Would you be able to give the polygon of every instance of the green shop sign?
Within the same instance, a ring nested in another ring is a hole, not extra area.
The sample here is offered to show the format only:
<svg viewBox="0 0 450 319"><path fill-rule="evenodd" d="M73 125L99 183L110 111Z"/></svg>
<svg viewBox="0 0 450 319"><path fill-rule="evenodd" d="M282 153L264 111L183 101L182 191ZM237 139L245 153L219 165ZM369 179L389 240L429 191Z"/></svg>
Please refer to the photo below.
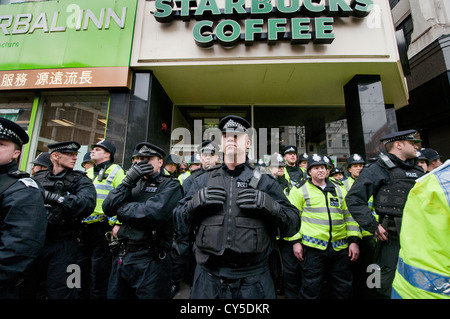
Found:
<svg viewBox="0 0 450 319"><path fill-rule="evenodd" d="M71 1L62 0L58 1L31 2L5 5L0 5L0 70L15 70L57 68L129 66L137 1L125 0L85 0Z"/></svg>
<svg viewBox="0 0 450 319"><path fill-rule="evenodd" d="M277 0L275 6L271 0L252 0L250 6L246 6L245 0L225 0L224 8L220 8L215 0L199 0L199 4L194 0L175 0L176 8L175 10L173 0L156 0L154 16L157 21L163 23L169 23L175 20L181 20L187 22L193 19L198 20L193 29L193 36L197 46L208 48L216 43L228 47L233 46L242 41L249 46L253 45L254 41L266 41L270 46L281 40L290 40L291 44L306 44L311 41L316 44L331 44L335 37L333 31L334 17L348 17L352 16L362 18L370 14L373 7L373 0L351 0L349 4L346 0L302 0ZM243 26L238 20L245 20Z"/></svg>

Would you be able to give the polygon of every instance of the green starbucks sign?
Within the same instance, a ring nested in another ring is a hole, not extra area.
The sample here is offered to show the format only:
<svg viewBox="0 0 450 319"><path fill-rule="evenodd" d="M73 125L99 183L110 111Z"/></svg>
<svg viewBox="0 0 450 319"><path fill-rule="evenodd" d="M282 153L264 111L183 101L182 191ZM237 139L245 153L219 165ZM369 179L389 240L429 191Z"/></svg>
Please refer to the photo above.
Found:
<svg viewBox="0 0 450 319"><path fill-rule="evenodd" d="M266 41L270 46L281 40L290 40L291 44L306 44L310 42L317 44L330 44L334 41L333 25L335 17L348 17L352 16L362 18L370 14L373 7L373 0L352 0L349 4L344 0L302 0L277 1L275 6L271 0L252 0L251 5L247 7L244 0L225 0L224 8L220 8L215 0L199 0L198 5L195 0L175 0L176 8L175 10L173 0L156 0L154 16L157 21L163 23L169 23L175 20L181 20L187 22L193 19L198 20L193 29L193 36L197 45L201 47L209 47L217 43L229 47L245 41L245 45L251 46L255 41ZM239 21L244 19L243 26Z"/></svg>

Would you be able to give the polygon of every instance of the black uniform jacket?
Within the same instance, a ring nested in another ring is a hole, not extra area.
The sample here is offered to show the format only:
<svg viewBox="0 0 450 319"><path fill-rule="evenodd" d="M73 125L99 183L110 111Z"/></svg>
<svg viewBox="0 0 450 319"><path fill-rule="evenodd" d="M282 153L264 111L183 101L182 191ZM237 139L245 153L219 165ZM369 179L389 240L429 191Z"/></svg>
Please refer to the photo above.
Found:
<svg viewBox="0 0 450 319"><path fill-rule="evenodd" d="M144 231L172 227L173 211L178 202L182 197L182 189L179 181L175 178L157 173L155 173L148 178L144 178L139 181L135 187L138 189L138 198L135 197L135 189L131 189L122 184L110 192L102 205L104 213L108 216L112 216L117 215L119 222L133 228L137 231L142 230ZM119 238L128 234L119 231ZM125 229L122 225L120 229ZM141 235L145 238L145 234Z"/></svg>
<svg viewBox="0 0 450 319"><path fill-rule="evenodd" d="M9 187L0 194L0 289L6 285L15 283L39 255L44 245L47 222L46 211L44 207L44 203L43 190L41 186L23 174L18 175L14 174L18 170L16 162L12 162L8 164L0 166L0 174L2 181L0 188L4 188L5 185L11 183ZM5 176L9 173L12 178L9 179Z"/></svg>
<svg viewBox="0 0 450 319"><path fill-rule="evenodd" d="M393 184L393 178L389 171L388 167L384 164L382 160L378 159L364 167L359 176L354 183L346 196L346 201L348 209L352 216L362 228L374 234L378 227L378 223L367 204L369 199L373 194L375 203L379 191L383 186ZM399 168L406 171L420 172L421 170L417 164L417 159L414 159L403 161L393 154L386 153L390 160ZM419 175L415 177L421 177Z"/></svg>
<svg viewBox="0 0 450 319"><path fill-rule="evenodd" d="M298 209L289 202L276 179L271 174L262 174L256 188L270 196L274 200L280 204L279 213L275 220L267 220L264 215L256 212L248 213L238 208L236 204L239 191L250 187L255 168L247 162L237 166L234 170L229 170L225 164L216 166L197 176L186 195L179 203L174 212L177 231L191 231L200 223L200 228L196 234L196 252L197 262L204 263L209 259L225 263L229 262L234 263L259 262L270 254L277 236L282 237L291 237L300 230L300 219ZM212 208L209 214L203 220L197 221L191 218L188 212L188 205L194 194L212 183L222 184L227 192L227 198L223 207ZM266 250L261 251L260 247L270 247Z"/></svg>
<svg viewBox="0 0 450 319"><path fill-rule="evenodd" d="M72 219L71 220L70 224L61 226L63 227L55 232L52 228L51 233L57 237L64 236L77 233L81 225L82 219L89 216L95 210L97 195L96 190L91 179L86 176L85 172L69 169L64 170L54 176L52 171L53 167L51 165L48 170L37 172L32 178L36 180L47 190L53 192L55 191L54 186L58 181L66 181L64 187L64 194L59 194L64 197L64 201L60 204L56 205L55 208L59 209Z"/></svg>

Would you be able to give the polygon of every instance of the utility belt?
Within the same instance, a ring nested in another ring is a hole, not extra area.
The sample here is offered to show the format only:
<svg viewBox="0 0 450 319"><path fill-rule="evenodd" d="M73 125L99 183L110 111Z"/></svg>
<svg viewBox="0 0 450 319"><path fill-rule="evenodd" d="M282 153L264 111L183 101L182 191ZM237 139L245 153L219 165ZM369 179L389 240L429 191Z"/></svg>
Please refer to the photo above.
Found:
<svg viewBox="0 0 450 319"><path fill-rule="evenodd" d="M399 236L401 227L402 219L402 217L400 216L386 215L380 214L380 222L383 228L389 232L387 233L393 234Z"/></svg>
<svg viewBox="0 0 450 319"><path fill-rule="evenodd" d="M127 239L121 239L113 238L111 230L105 234L106 238L109 242L110 251L114 254L117 253L119 254L119 262L129 252L134 252L146 250L149 250L156 260L161 260L165 259L167 255L165 247L164 242L157 237L156 231L152 232L152 239L147 241L139 242L134 242Z"/></svg>

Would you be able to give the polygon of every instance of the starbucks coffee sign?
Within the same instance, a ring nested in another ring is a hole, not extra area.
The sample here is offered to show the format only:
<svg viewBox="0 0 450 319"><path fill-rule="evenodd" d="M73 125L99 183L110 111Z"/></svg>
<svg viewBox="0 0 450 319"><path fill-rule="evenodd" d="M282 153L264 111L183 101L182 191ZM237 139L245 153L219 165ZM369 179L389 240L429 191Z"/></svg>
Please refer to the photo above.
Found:
<svg viewBox="0 0 450 319"><path fill-rule="evenodd" d="M226 47L234 46L243 41L247 46L251 46L256 41L266 41L270 46L281 40L288 40L293 45L313 43L318 44L331 44L335 38L333 31L333 25L335 17L344 18L354 17L363 18L370 14L373 7L373 0L280 0L276 1L266 0L251 0L251 2L244 0L226 0L221 8L215 0L199 0L198 4L195 0L176 0L174 6L174 0L156 0L154 16L159 23L171 23L175 20L186 22L197 20L193 30L193 37L197 45L204 48L210 47L217 43Z"/></svg>

